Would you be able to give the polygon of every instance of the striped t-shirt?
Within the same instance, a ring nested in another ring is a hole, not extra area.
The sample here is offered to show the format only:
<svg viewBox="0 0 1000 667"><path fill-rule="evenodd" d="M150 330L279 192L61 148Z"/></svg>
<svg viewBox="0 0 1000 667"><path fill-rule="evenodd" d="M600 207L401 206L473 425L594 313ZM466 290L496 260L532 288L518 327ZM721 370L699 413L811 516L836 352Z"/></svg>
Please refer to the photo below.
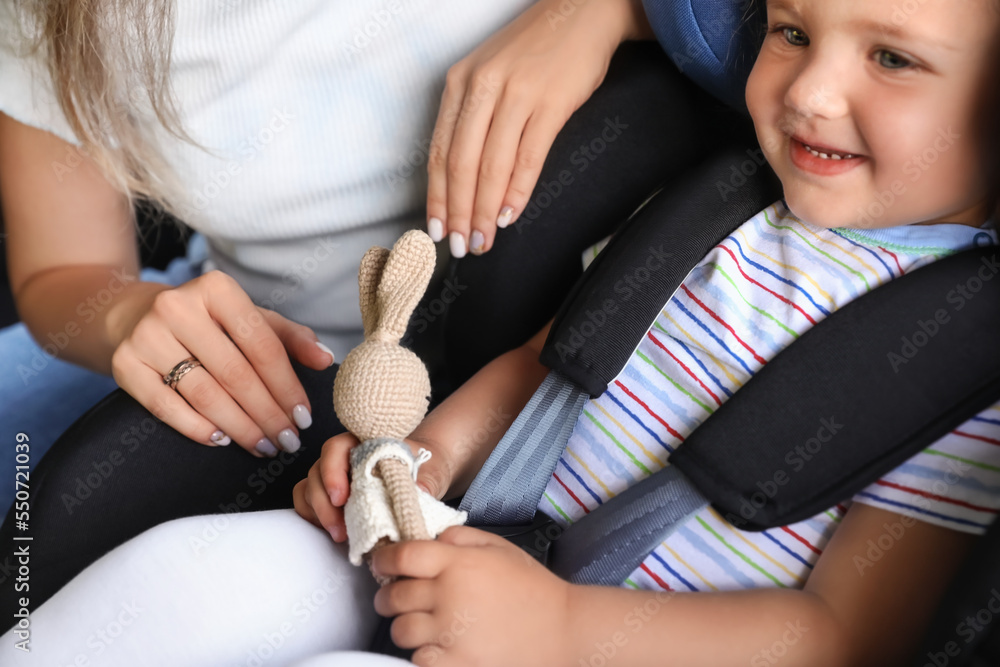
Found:
<svg viewBox="0 0 1000 667"><path fill-rule="evenodd" d="M871 230L822 228L800 221L780 202L757 214L709 252L670 298L627 363L605 393L586 404L538 507L565 526L667 464L671 453L702 422L777 353L834 310L883 283L958 250L998 242L994 229L951 224L910 226ZM778 587L801 588L851 502L846 501L802 522L761 532L738 531L711 508L699 512L656 548L626 581L626 587L694 591ZM986 409L855 496L853 500L961 531L982 534L1000 510L1000 405ZM950 316L964 297L957 293L940 297Z"/></svg>

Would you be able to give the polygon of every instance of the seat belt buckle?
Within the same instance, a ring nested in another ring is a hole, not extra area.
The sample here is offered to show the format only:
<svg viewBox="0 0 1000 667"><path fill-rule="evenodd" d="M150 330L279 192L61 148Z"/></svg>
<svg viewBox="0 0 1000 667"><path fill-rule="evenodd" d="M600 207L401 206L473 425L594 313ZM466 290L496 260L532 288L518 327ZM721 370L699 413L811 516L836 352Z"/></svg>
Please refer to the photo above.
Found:
<svg viewBox="0 0 1000 667"><path fill-rule="evenodd" d="M549 517L537 511L531 523L526 524L493 526L487 525L474 527L500 536L526 552L545 567L549 568L550 552L553 543L562 533L564 529Z"/></svg>

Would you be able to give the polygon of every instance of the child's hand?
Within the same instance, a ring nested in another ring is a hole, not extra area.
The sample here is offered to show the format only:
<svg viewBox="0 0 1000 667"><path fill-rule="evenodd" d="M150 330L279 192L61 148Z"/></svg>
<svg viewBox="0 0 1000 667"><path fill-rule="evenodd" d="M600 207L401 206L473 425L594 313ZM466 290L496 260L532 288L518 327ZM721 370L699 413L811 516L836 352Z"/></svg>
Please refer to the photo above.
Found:
<svg viewBox="0 0 1000 667"><path fill-rule="evenodd" d="M649 28L638 0L612 0L596 3L576 3L568 13L565 0L542 0L450 69L432 139L428 163L429 183L427 201L428 233L437 242L448 236L453 256L462 257L468 250L477 255L491 249L497 227L506 227L524 211L554 139L572 113L584 103L603 80L614 51L624 39L647 36Z"/></svg>
<svg viewBox="0 0 1000 667"><path fill-rule="evenodd" d="M344 542L347 538L343 509L350 492L350 450L360 443L351 433L345 432L332 437L324 443L319 460L311 468L307 477L296 484L293 491L294 508L302 517L329 532L335 542ZM428 444L408 439L407 443L415 453L421 446L432 452L432 458L419 467L417 484L434 497L440 499L451 484L451 475L446 459Z"/></svg>
<svg viewBox="0 0 1000 667"><path fill-rule="evenodd" d="M397 616L391 627L392 640L401 648L417 648L412 661L419 665L538 665L573 664L569 642L569 583L555 576L522 551L499 536L465 526L449 528L435 541L415 541L385 546L374 553L372 563L374 573L408 577L381 588L375 595L375 611L384 616Z"/></svg>

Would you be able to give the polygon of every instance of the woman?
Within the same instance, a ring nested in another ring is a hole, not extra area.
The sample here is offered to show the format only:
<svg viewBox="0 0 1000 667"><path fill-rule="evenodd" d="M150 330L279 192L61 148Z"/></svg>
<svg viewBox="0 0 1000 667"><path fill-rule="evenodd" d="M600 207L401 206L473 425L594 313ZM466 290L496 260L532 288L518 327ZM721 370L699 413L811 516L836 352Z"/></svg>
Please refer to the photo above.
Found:
<svg viewBox="0 0 1000 667"><path fill-rule="evenodd" d="M62 356L97 370L110 371L124 391L111 394L66 436L31 479L31 518L38 554L30 604L36 606L88 563L119 543L159 522L201 512L291 507L291 488L318 456L318 445L341 428L323 406L330 404L331 358L316 339L341 356L360 336L354 276L361 252L371 244L389 245L402 230L438 217L443 231L460 231L461 214L423 210L423 162L435 173L447 153L444 187L468 170L461 158L465 124L482 129L481 109L503 109L525 74L565 82L554 123L558 125L600 84L616 46L625 38L649 36L638 2L587 3L571 11L551 0L539 3L451 70L436 133L430 133L446 66L524 3L474 7L451 1L417 9L396 4L278 8L257 5L176 7L169 81L178 100L172 117L161 69L171 5L136 3L126 43L81 37L115 29L118 13L75 16L75 4L46 14L47 3L34 4L51 59L12 58L18 77L3 79L0 167L12 251L11 276L25 322L39 339L77 323ZM433 288L417 331L442 324L440 304L451 300L448 358L459 376L527 338L524 333L549 318L578 269L578 253L631 211L653 187L703 153L725 134L709 111L720 109L695 90L651 47L620 54L614 77L561 132L523 216L487 256L461 261L443 287ZM204 233L211 267L179 287L130 281L87 322L75 309L109 284L112 269L135 276L128 193L154 199ZM106 77L98 62L139 62L127 71L146 73L142 82ZM92 143L69 171L52 169L52 162L69 165L66 145L80 133ZM67 106L70 101L117 99L129 113ZM72 544L74 557L46 560L44 544ZM526 106L547 110L556 98L548 84ZM526 154L546 153L549 141L526 141L527 133L518 144ZM31 435L29 414L2 420ZM490 330L463 339L461 323L473 322ZM39 421L58 397L33 399ZM101 56L65 47L94 44L111 51ZM559 40L588 43L587 60ZM230 448L205 448L230 440L267 462ZM530 190L535 166L512 179ZM713 127L712 133L676 133L675 127ZM46 89L45 62L62 97ZM482 156L472 169L498 174ZM36 114L35 127L9 118ZM186 131L199 146L176 137ZM15 95L18 84L33 95Z"/></svg>

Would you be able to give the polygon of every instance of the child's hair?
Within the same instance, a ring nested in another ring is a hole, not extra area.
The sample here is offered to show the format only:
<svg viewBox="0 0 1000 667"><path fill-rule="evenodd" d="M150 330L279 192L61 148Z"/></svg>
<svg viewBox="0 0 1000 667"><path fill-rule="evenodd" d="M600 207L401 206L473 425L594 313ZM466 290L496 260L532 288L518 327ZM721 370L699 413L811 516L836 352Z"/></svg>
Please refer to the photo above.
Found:
<svg viewBox="0 0 1000 667"><path fill-rule="evenodd" d="M131 200L145 200L169 212L178 210L182 192L161 150L160 137L165 132L194 144L181 125L169 85L170 55L174 29L174 0L15 0L19 21L33 50L40 51L50 74L54 93L69 124L82 145L81 150L99 166L110 183Z"/></svg>

